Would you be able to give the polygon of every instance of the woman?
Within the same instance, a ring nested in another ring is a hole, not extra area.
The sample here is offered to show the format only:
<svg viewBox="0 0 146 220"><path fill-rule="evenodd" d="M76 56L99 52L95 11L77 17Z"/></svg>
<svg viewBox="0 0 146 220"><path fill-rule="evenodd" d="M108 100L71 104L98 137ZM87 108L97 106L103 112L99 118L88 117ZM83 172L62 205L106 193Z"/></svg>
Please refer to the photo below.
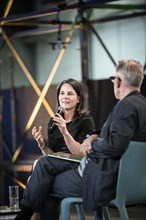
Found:
<svg viewBox="0 0 146 220"><path fill-rule="evenodd" d="M73 79L68 79L61 82L57 89L57 99L58 107L62 107L63 111L63 115L56 113L54 117L50 121L48 124L48 143L46 144L44 140L42 128L41 125L38 130L35 126L32 130L32 134L37 142L39 147L44 155L54 152L60 152L70 153L74 154L81 155L80 148L80 143L85 139L86 135L91 133L94 129L94 123L92 118L87 109L86 104L83 88L81 84L77 81ZM52 123L54 123L57 126L52 126Z"/></svg>
<svg viewBox="0 0 146 220"><path fill-rule="evenodd" d="M67 161L63 162L57 159L51 158L45 155L52 152L61 152L79 155L81 155L80 146L81 144L88 134L91 134L95 129L94 122L86 107L84 92L82 85L77 81L73 79L64 80L57 88L57 98L58 106L61 106L64 110L63 116L57 113L50 121L48 125L48 142L46 146L43 135L43 133L41 125L37 131L35 126L32 130L32 134L38 143L38 145L42 151L44 157L39 159L39 163L43 160L43 166L48 166L48 177L53 174L57 175L59 173L72 168L78 166L78 163L74 162ZM41 219L45 220L44 214L45 210L44 209L47 199L47 195L43 195L43 189L39 196L35 197L38 198L33 201L34 195L31 199L32 189L36 188L36 192L34 194L36 195L39 190L40 193L40 186L38 182L39 178L37 182L32 181L33 178L30 178L27 184L26 189L24 192L24 196L21 203L24 206L20 213L16 218L18 220L29 219L35 211L40 212L42 217ZM59 210L53 209L53 203L56 208L56 203L59 204L59 201L51 201L47 209L47 215L51 216L51 220L59 219ZM41 205L34 207L33 208L33 204L36 204L36 200L39 200L41 194ZM45 181L44 177L42 176L40 185L44 181ZM53 184L53 180L54 176L53 176L49 184ZM52 126L52 122L54 122L56 126ZM29 205L31 200L31 208ZM52 169L49 169L50 165ZM37 191L37 187L39 188Z"/></svg>

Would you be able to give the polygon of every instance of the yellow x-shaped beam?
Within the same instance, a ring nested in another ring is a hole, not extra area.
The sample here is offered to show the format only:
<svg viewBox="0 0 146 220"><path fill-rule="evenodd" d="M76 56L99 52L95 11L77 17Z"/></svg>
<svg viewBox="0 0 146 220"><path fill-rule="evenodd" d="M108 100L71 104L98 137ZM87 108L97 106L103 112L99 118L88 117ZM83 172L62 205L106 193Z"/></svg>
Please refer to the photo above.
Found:
<svg viewBox="0 0 146 220"><path fill-rule="evenodd" d="M36 83L32 77L29 71L25 65L22 59L19 55L13 44L6 34L4 30L2 29L1 31L2 35L8 46L14 56L30 82L32 86L38 95L39 96L38 100L30 117L26 125L25 129L25 133L29 130L40 108L42 103L44 104L48 111L51 117L54 113L51 109L49 105L45 99L46 94L50 86L52 80L55 74L63 56L66 48L64 46L59 52L57 58L53 67L46 82L42 91L42 93ZM20 144L17 148L12 158L12 161L15 162L23 146L23 143L20 143ZM65 40L65 44L66 46L69 42L74 30L75 23L74 23L71 28Z"/></svg>

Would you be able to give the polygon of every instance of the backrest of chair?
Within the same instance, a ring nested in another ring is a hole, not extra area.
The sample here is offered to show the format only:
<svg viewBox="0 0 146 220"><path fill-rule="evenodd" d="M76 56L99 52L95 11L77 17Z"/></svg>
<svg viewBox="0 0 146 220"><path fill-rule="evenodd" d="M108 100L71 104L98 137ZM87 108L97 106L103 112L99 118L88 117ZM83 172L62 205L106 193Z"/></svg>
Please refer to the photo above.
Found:
<svg viewBox="0 0 146 220"><path fill-rule="evenodd" d="M146 142L135 142L131 141L128 147L128 148L122 157L120 161L120 165L119 170L117 188L117 193L116 200L124 200L126 204L131 204L146 203Z"/></svg>

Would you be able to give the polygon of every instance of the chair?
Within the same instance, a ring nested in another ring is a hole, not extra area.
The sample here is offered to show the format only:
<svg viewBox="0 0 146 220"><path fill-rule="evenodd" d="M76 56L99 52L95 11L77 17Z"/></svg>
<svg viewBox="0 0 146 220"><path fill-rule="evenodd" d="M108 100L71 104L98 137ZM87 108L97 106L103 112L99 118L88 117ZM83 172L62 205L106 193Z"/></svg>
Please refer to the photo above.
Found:
<svg viewBox="0 0 146 220"><path fill-rule="evenodd" d="M61 203L61 220L70 220L71 213L71 209L73 205L75 205L79 219L80 220L86 220L82 204L83 204L83 198L79 197L66 197L68 198L64 198ZM100 211L101 212L97 211L99 212L94 212L95 214L95 220L100 220L104 219L102 217L103 214L105 220L110 220L109 215L107 207L103 207Z"/></svg>
<svg viewBox="0 0 146 220"><path fill-rule="evenodd" d="M141 204L146 204L146 142L135 142L131 141L128 147L128 148L125 153L122 157L120 161L119 172L118 177L116 197L115 199L111 201L109 205L113 205L117 207L120 215L121 220L129 220L128 214L126 208L126 206L130 205ZM78 198L74 197L70 197L62 200L61 205L61 210L62 220L70 220L71 210L72 205L75 205L77 209L78 215L80 220L85 220L85 216L84 211L82 207L83 199L78 197ZM103 207L103 216L105 220L110 220L108 212L107 207ZM98 217L97 213L95 211L95 220L98 220L103 218Z"/></svg>

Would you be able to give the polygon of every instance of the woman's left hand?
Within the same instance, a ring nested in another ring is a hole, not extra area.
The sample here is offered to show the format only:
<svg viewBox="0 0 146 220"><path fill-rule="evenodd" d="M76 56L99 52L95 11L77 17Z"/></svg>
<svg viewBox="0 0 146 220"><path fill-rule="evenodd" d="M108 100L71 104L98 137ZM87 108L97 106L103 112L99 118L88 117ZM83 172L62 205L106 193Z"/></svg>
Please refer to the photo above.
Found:
<svg viewBox="0 0 146 220"><path fill-rule="evenodd" d="M53 118L54 123L55 121L56 127L57 125L60 131L63 135L67 132L68 132L66 126L66 122L64 118L58 113L56 113L56 114Z"/></svg>

